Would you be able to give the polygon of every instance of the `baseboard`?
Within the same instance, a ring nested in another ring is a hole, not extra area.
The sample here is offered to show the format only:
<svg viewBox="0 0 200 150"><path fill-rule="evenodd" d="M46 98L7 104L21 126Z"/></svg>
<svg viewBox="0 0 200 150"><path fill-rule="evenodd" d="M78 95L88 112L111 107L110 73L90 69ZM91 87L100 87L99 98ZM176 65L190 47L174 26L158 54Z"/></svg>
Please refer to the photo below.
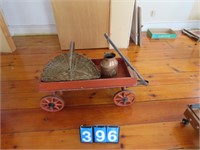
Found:
<svg viewBox="0 0 200 150"><path fill-rule="evenodd" d="M49 24L47 25L12 25L8 26L10 32L12 36L17 35L36 35L53 34L57 34L56 24ZM147 29L152 28L170 28L174 30L181 30L184 28L199 28L200 26L200 20L193 20L195 21L179 22L172 22L150 23L142 23L143 25L142 31L147 31Z"/></svg>
<svg viewBox="0 0 200 150"><path fill-rule="evenodd" d="M14 25L8 26L10 32L12 36L23 35L40 35L53 34L57 34L57 32L56 25L54 24L50 24L46 25Z"/></svg>
<svg viewBox="0 0 200 150"><path fill-rule="evenodd" d="M143 26L142 31L147 31L147 29L152 28L170 28L174 30L182 30L184 28L199 28L200 26L200 20L191 20L193 21L179 22L169 22L153 23L142 23Z"/></svg>

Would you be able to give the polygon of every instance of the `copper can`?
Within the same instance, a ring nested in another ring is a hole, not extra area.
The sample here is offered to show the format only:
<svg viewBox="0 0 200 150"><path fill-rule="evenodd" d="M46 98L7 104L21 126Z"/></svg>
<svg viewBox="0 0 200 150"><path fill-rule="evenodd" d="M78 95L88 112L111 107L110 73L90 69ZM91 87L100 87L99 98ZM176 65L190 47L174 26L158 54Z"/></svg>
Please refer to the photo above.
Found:
<svg viewBox="0 0 200 150"><path fill-rule="evenodd" d="M118 63L117 59L114 57L116 56L115 53L109 52L104 54L104 58L101 62L100 64L101 66L101 76L107 78L113 77L117 75Z"/></svg>

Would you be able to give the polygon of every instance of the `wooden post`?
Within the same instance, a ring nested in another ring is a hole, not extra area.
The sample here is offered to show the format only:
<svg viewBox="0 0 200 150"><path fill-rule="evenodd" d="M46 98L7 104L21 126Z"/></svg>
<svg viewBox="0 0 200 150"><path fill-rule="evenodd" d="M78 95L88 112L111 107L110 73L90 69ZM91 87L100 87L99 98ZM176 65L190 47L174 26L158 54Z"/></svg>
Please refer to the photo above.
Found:
<svg viewBox="0 0 200 150"><path fill-rule="evenodd" d="M12 38L10 34L4 19L1 10L0 13L0 28L1 26L0 31L0 37L1 39L0 52L8 52L10 53L16 50L16 47Z"/></svg>

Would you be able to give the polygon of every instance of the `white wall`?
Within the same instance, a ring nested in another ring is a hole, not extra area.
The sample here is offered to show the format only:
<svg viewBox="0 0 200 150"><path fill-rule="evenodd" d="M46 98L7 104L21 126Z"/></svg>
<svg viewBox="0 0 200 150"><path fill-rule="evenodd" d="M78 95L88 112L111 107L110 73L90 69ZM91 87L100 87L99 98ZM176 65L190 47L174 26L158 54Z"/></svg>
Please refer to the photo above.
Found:
<svg viewBox="0 0 200 150"><path fill-rule="evenodd" d="M3 10L4 15L7 22L8 27L11 33L11 35L42 34L53 34L57 33L55 22L51 5L51 0L1 0L1 6ZM128 48L131 26L132 16L133 12L134 0L111 0L111 16L110 29L111 37L118 47L123 48Z"/></svg>
<svg viewBox="0 0 200 150"><path fill-rule="evenodd" d="M200 0L137 0L138 7L139 6L141 6L142 10L142 16L143 26L144 24L143 30L154 27L155 28L164 27L176 29L180 29L189 27L193 27L195 28L200 27Z"/></svg>
<svg viewBox="0 0 200 150"><path fill-rule="evenodd" d="M0 5L2 8L9 29L12 35L35 34L53 34L57 33L52 9L50 0L0 0ZM143 30L154 27L156 28L163 27L169 27L175 29L180 29L188 27L200 27L200 0L137 0L138 5L141 6L142 10L143 26L144 24ZM128 46L131 24L133 8L134 0L111 0L111 27L110 31L111 33L111 37L118 47L125 48Z"/></svg>
<svg viewBox="0 0 200 150"><path fill-rule="evenodd" d="M11 33L11 35L26 34L48 34L57 33L55 25L55 22L52 9L50 0L1 0L2 1L1 3L4 16L8 26Z"/></svg>

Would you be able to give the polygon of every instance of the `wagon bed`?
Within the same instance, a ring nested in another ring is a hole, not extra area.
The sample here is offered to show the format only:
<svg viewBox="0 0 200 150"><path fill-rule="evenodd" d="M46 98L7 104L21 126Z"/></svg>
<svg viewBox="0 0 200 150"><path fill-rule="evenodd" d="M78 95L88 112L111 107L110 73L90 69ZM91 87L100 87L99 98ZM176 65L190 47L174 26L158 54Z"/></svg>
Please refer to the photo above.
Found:
<svg viewBox="0 0 200 150"><path fill-rule="evenodd" d="M118 69L117 74L115 77L109 78L103 78L88 80L69 81L51 82L45 82L41 81L39 85L40 92L41 91L51 92L56 91L63 91L82 90L92 89L111 88L122 87L126 88L127 87L131 87L137 85L137 80L134 74L133 75L133 70L131 73L122 58L117 58L118 62ZM91 59L100 71L100 62L103 60L101 59Z"/></svg>

